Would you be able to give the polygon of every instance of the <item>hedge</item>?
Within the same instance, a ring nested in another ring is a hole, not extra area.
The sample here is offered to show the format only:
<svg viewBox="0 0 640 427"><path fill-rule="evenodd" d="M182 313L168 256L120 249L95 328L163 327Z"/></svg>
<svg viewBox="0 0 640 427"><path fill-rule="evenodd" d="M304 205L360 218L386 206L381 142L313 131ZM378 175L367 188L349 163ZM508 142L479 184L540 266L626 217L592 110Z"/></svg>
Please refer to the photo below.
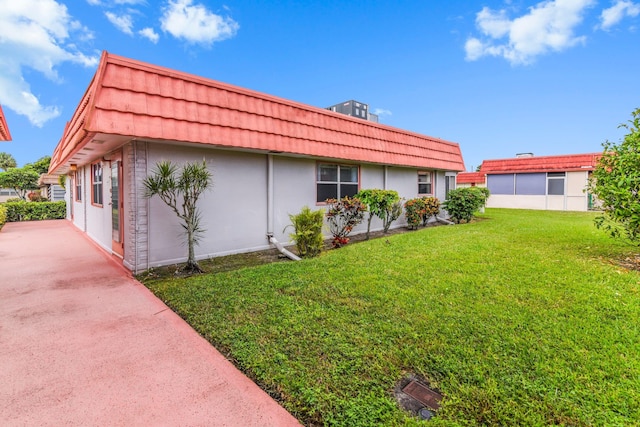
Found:
<svg viewBox="0 0 640 427"><path fill-rule="evenodd" d="M6 222L7 216L7 210L1 203L0 205L0 231Z"/></svg>
<svg viewBox="0 0 640 427"><path fill-rule="evenodd" d="M2 204L6 209L6 222L13 222L39 220L58 219L64 219L66 216L66 201L48 202L30 202L22 201L20 202L7 202Z"/></svg>

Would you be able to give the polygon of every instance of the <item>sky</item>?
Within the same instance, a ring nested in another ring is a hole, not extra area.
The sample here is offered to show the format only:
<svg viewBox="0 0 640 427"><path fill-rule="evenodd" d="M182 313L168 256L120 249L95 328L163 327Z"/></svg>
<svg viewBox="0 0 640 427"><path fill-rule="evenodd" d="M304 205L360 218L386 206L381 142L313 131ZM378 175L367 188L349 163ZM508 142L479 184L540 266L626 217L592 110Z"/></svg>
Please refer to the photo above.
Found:
<svg viewBox="0 0 640 427"><path fill-rule="evenodd" d="M524 152L540 155L576 154L602 151L603 141L619 142L626 132L617 126L631 119L631 112L640 107L640 0L456 1L355 1L131 0L0 0L0 100L13 141L0 143L0 152L12 153L20 167L52 153L94 74L102 51L174 69L318 107L326 107L351 99L367 103L383 124L459 143L467 170L474 170L485 159L509 158Z"/></svg>

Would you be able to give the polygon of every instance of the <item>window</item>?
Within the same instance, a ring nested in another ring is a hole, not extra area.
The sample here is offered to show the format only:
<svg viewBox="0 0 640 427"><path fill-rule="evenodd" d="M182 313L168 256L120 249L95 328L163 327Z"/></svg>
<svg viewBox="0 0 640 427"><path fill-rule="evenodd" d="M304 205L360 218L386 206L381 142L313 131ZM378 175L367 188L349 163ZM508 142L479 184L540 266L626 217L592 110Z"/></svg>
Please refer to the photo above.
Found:
<svg viewBox="0 0 640 427"><path fill-rule="evenodd" d="M77 201L81 201L82 199L82 173L80 170L76 170L74 174L75 196L75 200Z"/></svg>
<svg viewBox="0 0 640 427"><path fill-rule="evenodd" d="M547 195L564 195L565 172L548 172L547 175Z"/></svg>
<svg viewBox="0 0 640 427"><path fill-rule="evenodd" d="M0 188L0 196L9 196L14 197L19 196L15 189L4 188Z"/></svg>
<svg viewBox="0 0 640 427"><path fill-rule="evenodd" d="M510 195L514 195L514 174L498 174L492 175L490 173L487 177L487 186L491 194Z"/></svg>
<svg viewBox="0 0 640 427"><path fill-rule="evenodd" d="M91 165L92 179L92 204L102 206L103 202L103 184L102 167L101 163L96 163Z"/></svg>
<svg viewBox="0 0 640 427"><path fill-rule="evenodd" d="M455 174L450 176L445 176L445 199L448 195L449 191L454 190L456 187L456 178Z"/></svg>
<svg viewBox="0 0 640 427"><path fill-rule="evenodd" d="M433 194L432 189L432 172L418 172L418 195L429 195Z"/></svg>
<svg viewBox="0 0 640 427"><path fill-rule="evenodd" d="M325 202L328 199L339 199L346 196L352 197L359 191L359 170L358 166L350 166L330 164L317 164L317 203Z"/></svg>
<svg viewBox="0 0 640 427"><path fill-rule="evenodd" d="M546 177L546 173L520 173L515 175L515 195L545 195Z"/></svg>

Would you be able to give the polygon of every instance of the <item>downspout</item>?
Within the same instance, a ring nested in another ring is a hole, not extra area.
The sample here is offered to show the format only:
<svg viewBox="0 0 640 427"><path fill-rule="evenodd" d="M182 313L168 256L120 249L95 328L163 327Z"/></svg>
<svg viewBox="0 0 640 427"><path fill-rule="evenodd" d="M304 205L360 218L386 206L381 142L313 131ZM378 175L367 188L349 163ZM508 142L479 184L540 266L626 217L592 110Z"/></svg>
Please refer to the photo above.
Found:
<svg viewBox="0 0 640 427"><path fill-rule="evenodd" d="M279 250L279 252L291 259L296 261L300 261L300 258L285 248L274 236L274 190L273 167L273 155L269 153L267 155L267 240Z"/></svg>
<svg viewBox="0 0 640 427"><path fill-rule="evenodd" d="M139 220L138 215L139 213L137 175L136 171L137 163L137 140L133 140L131 144L131 148L133 156L133 165L128 165L129 170L132 170L132 178L130 184L133 188L134 202L134 208L135 212L133 216L134 220L133 229L132 231L134 235L133 243L134 259L134 271L137 275L139 271L138 240L139 242Z"/></svg>
<svg viewBox="0 0 640 427"><path fill-rule="evenodd" d="M386 190L387 190L388 174L388 166L386 165L384 165L383 176L383 189Z"/></svg>

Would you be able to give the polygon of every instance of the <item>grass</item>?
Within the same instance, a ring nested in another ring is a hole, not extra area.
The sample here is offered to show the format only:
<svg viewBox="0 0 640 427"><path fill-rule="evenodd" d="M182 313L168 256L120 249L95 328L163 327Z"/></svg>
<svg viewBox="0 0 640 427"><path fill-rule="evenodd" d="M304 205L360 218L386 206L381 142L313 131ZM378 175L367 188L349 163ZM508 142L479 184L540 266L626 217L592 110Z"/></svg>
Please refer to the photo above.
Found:
<svg viewBox="0 0 640 427"><path fill-rule="evenodd" d="M640 425L640 273L619 267L614 260L629 256L638 250L612 240L594 228L592 214L488 209L480 221L469 224L429 228L361 243L325 253L313 260L272 264L194 277L147 280L147 286L306 425L424 425L428 423L401 409L392 394L396 383L415 373L446 396L430 426L525 425L617 426Z"/></svg>

